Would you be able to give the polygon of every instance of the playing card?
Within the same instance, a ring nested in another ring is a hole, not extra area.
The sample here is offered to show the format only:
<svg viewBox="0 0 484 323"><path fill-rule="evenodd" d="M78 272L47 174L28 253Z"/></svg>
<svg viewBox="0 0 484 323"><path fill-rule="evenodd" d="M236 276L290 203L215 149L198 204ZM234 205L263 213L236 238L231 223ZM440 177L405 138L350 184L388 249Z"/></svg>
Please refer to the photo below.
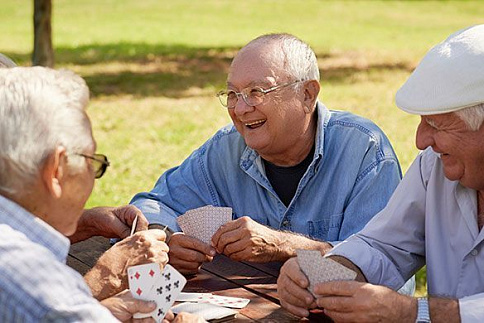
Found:
<svg viewBox="0 0 484 323"><path fill-rule="evenodd" d="M149 298L157 303L157 309L150 314L157 322L161 322L166 314L178 297L186 283L185 277L169 264L167 264L164 269L161 275L154 284L150 294Z"/></svg>
<svg viewBox="0 0 484 323"><path fill-rule="evenodd" d="M134 220L133 220L131 229L130 234L131 237L134 233L135 232L138 219L138 215L137 214Z"/></svg>
<svg viewBox="0 0 484 323"><path fill-rule="evenodd" d="M210 205L199 208L190 210L176 219L185 234L192 236L210 245L213 234L220 228L220 226L232 220L232 209L228 207L216 207Z"/></svg>
<svg viewBox="0 0 484 323"><path fill-rule="evenodd" d="M207 295L198 300L199 303L208 303L219 306L234 308L243 308L251 301L248 299L235 297L231 297L215 295Z"/></svg>
<svg viewBox="0 0 484 323"><path fill-rule="evenodd" d="M297 256L297 260L301 269L308 278L310 283L308 289L314 296L314 287L319 283L340 280L351 280L355 279L357 274L353 271L335 261L328 258L324 258L318 250L296 250Z"/></svg>
<svg viewBox="0 0 484 323"><path fill-rule="evenodd" d="M129 267L127 270L128 274L128 278L129 288L134 298L141 299L145 299L147 298L152 287L155 282L160 276L161 272L159 264L155 263L147 264Z"/></svg>
<svg viewBox="0 0 484 323"><path fill-rule="evenodd" d="M177 314L181 312L186 312L198 315L202 317L206 320L213 320L225 318L230 317L235 317L237 311L228 308L222 307L207 303L196 303L187 302L176 305L170 309L174 312L173 313Z"/></svg>
<svg viewBox="0 0 484 323"><path fill-rule="evenodd" d="M192 302L197 302L203 299L203 298L213 295L210 293L206 293L186 292L181 292L178 296L176 300L178 302L183 302L187 301Z"/></svg>

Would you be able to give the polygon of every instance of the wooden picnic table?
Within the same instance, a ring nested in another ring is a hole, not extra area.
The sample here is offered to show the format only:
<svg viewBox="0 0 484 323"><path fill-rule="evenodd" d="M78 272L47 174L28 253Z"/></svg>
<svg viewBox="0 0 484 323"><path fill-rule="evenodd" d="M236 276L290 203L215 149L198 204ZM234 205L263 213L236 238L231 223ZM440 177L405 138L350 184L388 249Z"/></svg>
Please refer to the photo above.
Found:
<svg viewBox="0 0 484 323"><path fill-rule="evenodd" d="M276 282L281 263L256 264L245 262L236 262L223 255L217 255L211 263L204 264L199 274L188 277L184 292L209 292L217 295L247 298L251 300L245 308L238 310L236 317L226 322L245 322L249 321L262 322L332 322L321 313L314 313L307 319L301 319L288 312L281 307L278 299ZM86 273L95 263L99 256L110 247L109 239L98 237L94 237L85 241L72 245L68 257L67 264L82 274Z"/></svg>

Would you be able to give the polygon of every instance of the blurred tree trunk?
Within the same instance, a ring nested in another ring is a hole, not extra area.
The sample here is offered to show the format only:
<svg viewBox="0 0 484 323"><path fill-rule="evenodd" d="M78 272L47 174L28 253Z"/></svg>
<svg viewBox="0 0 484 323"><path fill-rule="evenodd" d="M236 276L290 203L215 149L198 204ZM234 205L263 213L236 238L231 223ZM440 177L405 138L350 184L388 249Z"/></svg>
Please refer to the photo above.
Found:
<svg viewBox="0 0 484 323"><path fill-rule="evenodd" d="M33 65L38 65L50 67L54 67L54 53L52 43L52 30L51 26L52 0L34 0L34 49L32 59Z"/></svg>

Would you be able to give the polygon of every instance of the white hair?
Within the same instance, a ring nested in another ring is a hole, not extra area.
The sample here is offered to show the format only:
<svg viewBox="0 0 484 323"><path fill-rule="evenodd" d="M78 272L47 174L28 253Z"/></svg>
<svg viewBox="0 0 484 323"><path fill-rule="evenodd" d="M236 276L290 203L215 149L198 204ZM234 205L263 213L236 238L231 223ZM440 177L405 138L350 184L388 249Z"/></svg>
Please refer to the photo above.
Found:
<svg viewBox="0 0 484 323"><path fill-rule="evenodd" d="M241 53L248 47L270 44L275 44L280 47L280 51L274 53L283 55L284 69L288 74L296 80L306 81L309 80L320 80L320 75L316 55L309 45L300 39L290 34L282 33L277 34L269 34L263 35L251 41L241 49Z"/></svg>
<svg viewBox="0 0 484 323"><path fill-rule="evenodd" d="M0 68L8 68L17 66L10 58L0 53Z"/></svg>
<svg viewBox="0 0 484 323"><path fill-rule="evenodd" d="M454 112L459 118L465 122L470 130L475 131L479 130L484 121L484 102L476 105L458 110Z"/></svg>
<svg viewBox="0 0 484 323"><path fill-rule="evenodd" d="M38 177L46 159L60 146L65 147L69 157L70 172L78 172L85 163L84 158L70 158L69 153L78 153L94 146L90 122L85 111L89 98L89 92L87 86L82 78L69 71L57 71L42 67L15 67L6 69L0 69L0 190L11 194L28 190Z"/></svg>

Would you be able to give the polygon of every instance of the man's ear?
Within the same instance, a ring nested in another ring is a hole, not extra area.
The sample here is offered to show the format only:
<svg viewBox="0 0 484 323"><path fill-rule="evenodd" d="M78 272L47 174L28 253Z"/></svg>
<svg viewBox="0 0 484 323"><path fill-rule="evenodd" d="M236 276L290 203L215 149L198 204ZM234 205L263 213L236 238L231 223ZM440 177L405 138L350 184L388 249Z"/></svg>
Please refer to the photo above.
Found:
<svg viewBox="0 0 484 323"><path fill-rule="evenodd" d="M63 178L67 171L67 160L66 151L64 147L59 146L55 150L47 159L44 165L42 173L42 179L44 184L48 191L53 197L57 199L61 197L62 195Z"/></svg>
<svg viewBox="0 0 484 323"><path fill-rule="evenodd" d="M304 102L305 112L308 113L312 113L314 109L316 101L317 100L320 89L320 85L318 81L314 80L309 80L311 81L306 81L304 84Z"/></svg>

